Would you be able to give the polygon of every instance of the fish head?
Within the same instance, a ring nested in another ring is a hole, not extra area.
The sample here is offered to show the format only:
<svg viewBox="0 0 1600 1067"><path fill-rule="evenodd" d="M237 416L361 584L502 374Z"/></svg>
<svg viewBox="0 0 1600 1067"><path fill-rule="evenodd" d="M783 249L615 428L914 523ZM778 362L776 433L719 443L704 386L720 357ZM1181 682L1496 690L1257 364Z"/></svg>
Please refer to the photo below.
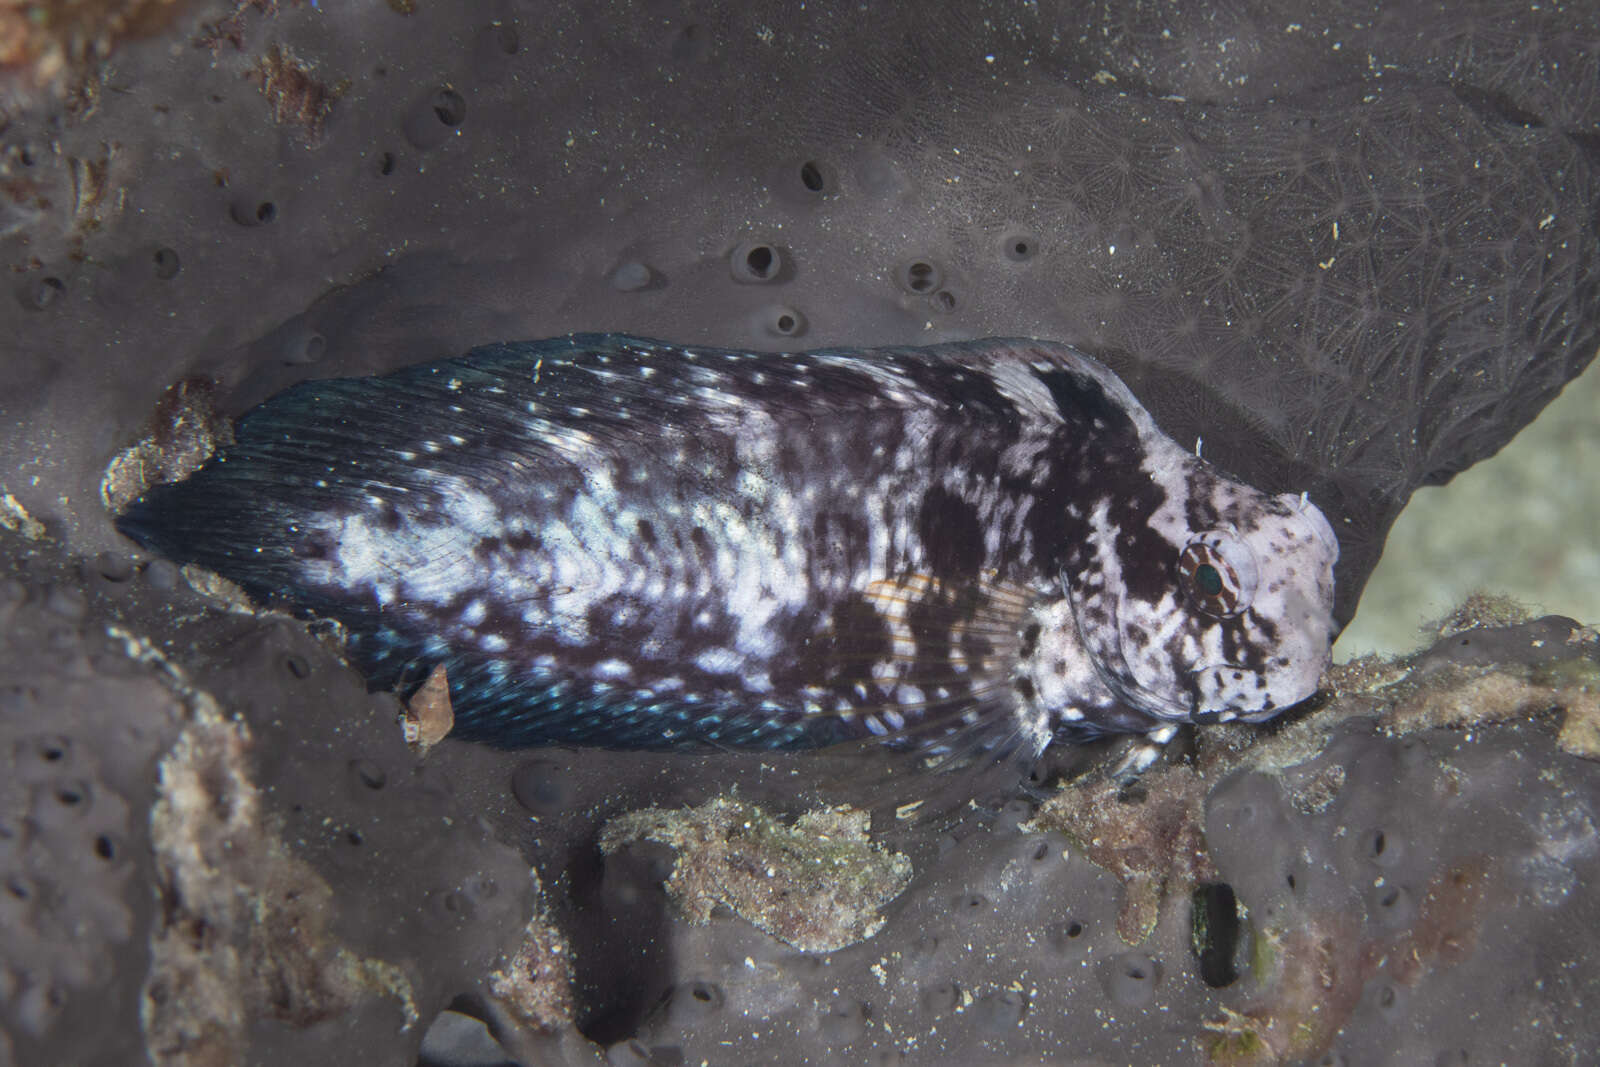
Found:
<svg viewBox="0 0 1600 1067"><path fill-rule="evenodd" d="M1087 573L1064 576L1081 641L1103 683L1119 703L1159 722L1263 721L1312 696L1330 661L1333 635L1333 569L1339 544L1323 513L1302 494L1269 495L1206 471L1205 477L1189 480L1186 493L1165 494L1147 514L1102 515L1090 537L1094 544ZM1209 498L1196 504L1196 492Z"/></svg>

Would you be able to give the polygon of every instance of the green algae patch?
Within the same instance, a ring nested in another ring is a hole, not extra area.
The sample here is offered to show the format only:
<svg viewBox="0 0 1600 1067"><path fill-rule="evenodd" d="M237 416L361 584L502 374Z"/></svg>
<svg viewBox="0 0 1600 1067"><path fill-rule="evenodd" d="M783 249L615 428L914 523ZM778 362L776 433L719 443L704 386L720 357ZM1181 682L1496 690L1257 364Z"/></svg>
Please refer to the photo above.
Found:
<svg viewBox="0 0 1600 1067"><path fill-rule="evenodd" d="M1518 626L1531 621L1535 616L1531 610L1512 597L1484 590L1479 590L1472 593L1447 615L1424 624L1423 633L1431 632L1439 638L1448 638L1471 630L1504 628Z"/></svg>
<svg viewBox="0 0 1600 1067"><path fill-rule="evenodd" d="M1592 659L1576 657L1533 666L1514 665L1504 668L1444 667L1416 684L1383 717L1384 728L1401 735L1423 729L1469 727L1537 716L1557 710L1563 715L1557 742L1565 752L1591 759L1600 759L1600 669Z"/></svg>
<svg viewBox="0 0 1600 1067"><path fill-rule="evenodd" d="M639 840L672 846L678 857L666 885L670 898L691 922L706 923L717 905L723 905L768 934L805 952L829 952L873 936L884 924L878 910L904 890L912 874L908 858L875 846L867 835L869 814L846 806L808 811L789 826L753 805L724 796L694 808L671 810L652 808L618 817L608 824L599 843L608 854Z"/></svg>
<svg viewBox="0 0 1600 1067"><path fill-rule="evenodd" d="M1206 1062L1217 1067L1264 1067L1278 1063L1278 1058L1260 1035L1250 1028L1250 1020L1224 1009L1224 1019L1206 1024L1208 1029L1218 1034L1205 1043Z"/></svg>

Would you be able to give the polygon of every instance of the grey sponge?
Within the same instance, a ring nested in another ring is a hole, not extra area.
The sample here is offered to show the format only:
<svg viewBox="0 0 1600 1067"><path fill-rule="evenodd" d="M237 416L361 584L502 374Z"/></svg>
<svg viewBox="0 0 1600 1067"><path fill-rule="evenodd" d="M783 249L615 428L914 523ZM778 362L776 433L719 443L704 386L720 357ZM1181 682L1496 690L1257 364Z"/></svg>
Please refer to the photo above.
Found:
<svg viewBox="0 0 1600 1067"><path fill-rule="evenodd" d="M1563 622L1467 629L1412 664L1365 664L1335 676L1326 708L1264 731L1208 730L1136 787L1040 774L1036 797L946 824L874 811L867 838L913 871L874 935L825 954L798 951L719 904L690 924L662 886L685 859L657 841L600 851L604 828L632 812L693 810L731 792L784 827L875 779L825 760L483 751L447 739L422 759L403 745L393 697L367 693L314 626L251 609L167 564L130 558L108 515L148 478L181 473L250 404L303 377L379 372L489 342L600 328L770 350L1032 334L1089 346L1112 362L1172 435L1266 489L1309 492L1338 524L1340 616L1348 618L1393 517L1417 484L1441 481L1502 445L1596 353L1600 15L1581 4L1385 9L1337 0L1182 11L1169 5L528 4L512 1L281 4L196 1L130 22L138 3L75 4L73 23L0 23L12 44L0 145L0 326L0 567L0 1063L396 1062L447 1057L464 1012L520 1063L765 1062L1580 1062L1593 1051L1595 819L1594 637ZM953 787L888 767L901 803Z"/></svg>

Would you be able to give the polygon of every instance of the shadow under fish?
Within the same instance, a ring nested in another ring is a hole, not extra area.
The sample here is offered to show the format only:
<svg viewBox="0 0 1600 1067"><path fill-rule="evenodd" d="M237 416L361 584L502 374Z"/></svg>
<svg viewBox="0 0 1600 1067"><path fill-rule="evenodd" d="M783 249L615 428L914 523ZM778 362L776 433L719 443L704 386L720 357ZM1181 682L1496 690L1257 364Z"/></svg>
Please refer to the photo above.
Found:
<svg viewBox="0 0 1600 1067"><path fill-rule="evenodd" d="M1110 369L1064 344L1014 339L871 350L753 353L592 334L494 346L379 377L302 382L243 415L232 443L185 481L151 488L117 519L119 530L154 552L217 571L263 602L338 620L349 634L348 654L375 688L414 688L443 665L458 737L506 747L558 744L665 750L699 747L792 751L852 741L877 742L939 758L1036 756L1049 744L1134 732L1164 743L1180 723L1266 719L1311 695L1330 656L1336 537L1320 511L1301 494L1268 495L1232 479L1168 438Z"/></svg>

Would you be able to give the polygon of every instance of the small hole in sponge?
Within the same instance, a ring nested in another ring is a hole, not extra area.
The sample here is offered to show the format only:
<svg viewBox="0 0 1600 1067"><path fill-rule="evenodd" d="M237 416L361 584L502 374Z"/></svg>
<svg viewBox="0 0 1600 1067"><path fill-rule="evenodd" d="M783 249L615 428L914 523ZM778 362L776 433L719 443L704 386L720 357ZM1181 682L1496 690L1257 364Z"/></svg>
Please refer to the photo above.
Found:
<svg viewBox="0 0 1600 1067"><path fill-rule="evenodd" d="M922 261L914 261L905 268L904 278L907 289L915 293L923 294L933 292L942 280L938 269L932 264Z"/></svg>
<svg viewBox="0 0 1600 1067"><path fill-rule="evenodd" d="M152 258L154 273L159 280L171 280L181 271L181 264L179 255L175 250L169 247L161 247L154 252Z"/></svg>
<svg viewBox="0 0 1600 1067"><path fill-rule="evenodd" d="M465 117L466 101L461 94L451 89L441 89L434 96L431 102L432 109L439 122L448 127L459 126Z"/></svg>
<svg viewBox="0 0 1600 1067"><path fill-rule="evenodd" d="M826 186L820 170L816 164L808 161L801 168L801 180L806 188L814 192L820 192Z"/></svg>
<svg viewBox="0 0 1600 1067"><path fill-rule="evenodd" d="M1239 916L1236 893L1227 883L1208 883L1196 887L1191 896L1191 941L1202 980L1211 988L1224 988L1236 982L1240 974L1235 963L1243 930Z"/></svg>
<svg viewBox="0 0 1600 1067"><path fill-rule="evenodd" d="M775 245L758 241L744 243L735 248L730 256L730 269L735 281L747 283L767 283L775 281L783 270L784 264L783 253Z"/></svg>

